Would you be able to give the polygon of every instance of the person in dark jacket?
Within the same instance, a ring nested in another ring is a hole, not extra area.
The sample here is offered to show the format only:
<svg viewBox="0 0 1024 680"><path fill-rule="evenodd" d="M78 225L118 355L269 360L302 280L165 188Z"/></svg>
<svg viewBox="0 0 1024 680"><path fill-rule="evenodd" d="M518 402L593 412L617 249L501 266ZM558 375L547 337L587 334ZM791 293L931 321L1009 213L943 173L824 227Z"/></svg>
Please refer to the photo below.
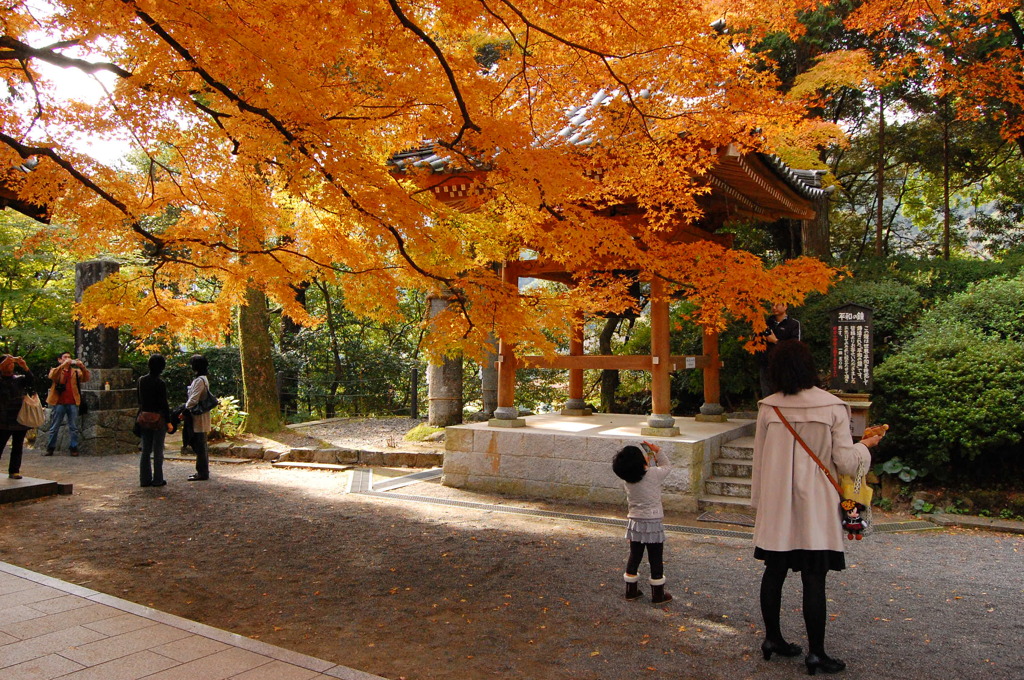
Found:
<svg viewBox="0 0 1024 680"><path fill-rule="evenodd" d="M167 483L163 475L163 463L165 435L174 431L168 402L166 385L160 376L166 365L165 358L159 354L149 356L148 363L149 373L139 378L138 389L139 412L158 413L160 418L155 429L140 429L141 438L140 483L142 487L155 486L163 486Z"/></svg>
<svg viewBox="0 0 1024 680"><path fill-rule="evenodd" d="M788 315L788 304L780 302L775 302L772 307L772 314L766 318L766 328L761 335L765 338L766 348L755 355L759 368L759 374L761 397L765 398L774 393L777 388L772 384L768 367L770 362L771 355L778 343L788 340L802 340L802 334L800 322Z"/></svg>
<svg viewBox="0 0 1024 680"><path fill-rule="evenodd" d="M4 354L0 360L0 455L1 457L9 439L11 443L11 453L8 469L10 479L21 479L20 469L23 455L23 446L26 433L29 428L20 424L17 420L24 396L33 392L34 377L23 358ZM20 368L21 374L15 374L15 368Z"/></svg>

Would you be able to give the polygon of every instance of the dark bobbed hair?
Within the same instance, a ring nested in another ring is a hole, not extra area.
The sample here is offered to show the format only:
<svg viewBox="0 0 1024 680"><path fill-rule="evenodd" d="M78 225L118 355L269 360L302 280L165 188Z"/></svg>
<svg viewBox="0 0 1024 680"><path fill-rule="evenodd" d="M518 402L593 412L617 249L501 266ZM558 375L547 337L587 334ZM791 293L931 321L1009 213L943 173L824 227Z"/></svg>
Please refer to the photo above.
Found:
<svg viewBox="0 0 1024 680"><path fill-rule="evenodd" d="M200 376L205 376L208 372L208 361L206 357L202 355L196 354L191 357L190 362L190 366L195 373Z"/></svg>
<svg viewBox="0 0 1024 680"><path fill-rule="evenodd" d="M147 363L150 375L157 376L162 373L166 366L166 360L161 354L153 354L148 359Z"/></svg>
<svg viewBox="0 0 1024 680"><path fill-rule="evenodd" d="M809 388L819 386L819 380L811 352L807 344L797 340L785 340L780 342L775 346L770 355L768 370L768 377L775 389L787 395L792 395Z"/></svg>
<svg viewBox="0 0 1024 680"><path fill-rule="evenodd" d="M627 445L615 454L612 461L612 468L614 473L620 478L629 483L636 483L643 479L646 473L646 469L647 461L642 451L639 447L631 445Z"/></svg>

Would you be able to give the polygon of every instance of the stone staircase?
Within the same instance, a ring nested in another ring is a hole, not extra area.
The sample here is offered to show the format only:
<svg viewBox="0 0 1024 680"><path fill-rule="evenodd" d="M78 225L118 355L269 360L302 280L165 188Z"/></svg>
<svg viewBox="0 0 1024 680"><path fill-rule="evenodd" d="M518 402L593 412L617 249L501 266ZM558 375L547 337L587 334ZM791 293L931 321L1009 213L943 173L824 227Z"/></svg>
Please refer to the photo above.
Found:
<svg viewBox="0 0 1024 680"><path fill-rule="evenodd" d="M750 509L752 467L754 436L744 436L722 444L717 458L711 462L710 476L705 477L703 495L698 499L700 509L749 513Z"/></svg>

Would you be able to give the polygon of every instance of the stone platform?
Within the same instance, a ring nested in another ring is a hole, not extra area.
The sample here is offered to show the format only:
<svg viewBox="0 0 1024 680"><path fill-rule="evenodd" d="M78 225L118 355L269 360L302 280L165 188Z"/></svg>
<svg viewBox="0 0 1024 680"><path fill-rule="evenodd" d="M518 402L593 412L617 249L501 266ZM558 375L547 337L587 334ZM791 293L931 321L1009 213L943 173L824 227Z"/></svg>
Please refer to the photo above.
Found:
<svg viewBox="0 0 1024 680"><path fill-rule="evenodd" d="M58 494L60 485L55 481L25 477L18 480L9 478L5 473L0 480L0 505L46 497Z"/></svg>
<svg viewBox="0 0 1024 680"><path fill-rule="evenodd" d="M643 415L597 414L590 416L552 415L527 416L525 428L493 428L485 422L447 427L442 484L453 487L488 492L593 503L625 503L625 494L621 482L611 470L612 456L623 446L644 439L658 444L668 455L673 467L663 486L663 503L666 510L692 512L697 510L705 479L711 475L711 466L725 442L754 434L755 421L699 422L692 418L675 418L681 434L671 437L641 437L641 430L647 420Z"/></svg>

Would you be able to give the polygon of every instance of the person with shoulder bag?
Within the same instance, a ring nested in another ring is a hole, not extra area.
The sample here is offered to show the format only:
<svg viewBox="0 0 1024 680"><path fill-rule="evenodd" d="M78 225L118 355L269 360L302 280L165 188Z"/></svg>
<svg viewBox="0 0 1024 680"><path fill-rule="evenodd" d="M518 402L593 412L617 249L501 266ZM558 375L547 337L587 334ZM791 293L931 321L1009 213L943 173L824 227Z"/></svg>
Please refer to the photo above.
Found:
<svg viewBox="0 0 1024 680"><path fill-rule="evenodd" d="M11 452L8 469L10 479L23 479L20 471L23 455L23 448L26 431L31 428L19 422L18 418L22 408L25 396L33 393L34 378L23 358L4 354L0 360L0 455L1 457L8 441L11 440ZM16 368L20 368L20 374L15 373Z"/></svg>
<svg viewBox="0 0 1024 680"><path fill-rule="evenodd" d="M826 598L826 574L831 570L845 570L844 530L840 522L840 495L829 479L842 474L853 475L870 464L869 448L876 445L882 436L867 437L855 444L851 435L849 406L837 397L817 387L818 377L809 347L798 340L779 341L769 362L769 377L778 391L760 401L755 434L752 486L752 506L756 512L754 536L754 557L766 564L760 587L760 606L766 633L761 648L765 661L775 654L788 657L800 655L801 647L786 641L781 632L780 616L783 585L789 571L800 572L803 589L803 613L810 650L804 661L809 674L843 671L846 663L825 653Z"/></svg>
<svg viewBox="0 0 1024 680"><path fill-rule="evenodd" d="M196 454L196 472L188 477L188 481L204 481L209 479L209 459L207 445L207 437L212 428L210 410L207 406L212 396L209 384L208 374L208 360L204 356L196 354L191 359L189 364L196 376L188 388L188 396L184 407L190 412L192 421L192 435L190 441L190 446Z"/></svg>
<svg viewBox="0 0 1024 680"><path fill-rule="evenodd" d="M140 487L159 487L167 484L163 474L164 444L166 435L174 432L175 427L171 420L166 385L160 376L166 365L166 359L159 353L149 356L148 363L149 373L140 378L138 384L139 411L136 420L136 426L141 439L140 476Z"/></svg>
<svg viewBox="0 0 1024 680"><path fill-rule="evenodd" d="M67 419L70 436L70 456L78 456L79 435L78 426L78 418L81 401L80 384L89 380L92 375L83 362L73 359L70 352L64 352L58 358L58 365L49 371L48 377L52 382L47 397L47 404L53 407L47 447L45 455L49 456L54 454L62 420Z"/></svg>

